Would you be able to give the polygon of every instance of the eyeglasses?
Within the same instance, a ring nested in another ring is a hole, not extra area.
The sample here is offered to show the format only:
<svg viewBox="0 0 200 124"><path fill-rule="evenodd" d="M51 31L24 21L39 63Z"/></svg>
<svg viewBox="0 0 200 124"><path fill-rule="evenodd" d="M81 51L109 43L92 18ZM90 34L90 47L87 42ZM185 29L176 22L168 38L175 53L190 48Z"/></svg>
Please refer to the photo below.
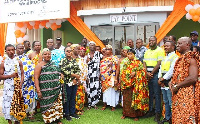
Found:
<svg viewBox="0 0 200 124"><path fill-rule="evenodd" d="M107 50L112 50L110 49L104 49Z"/></svg>
<svg viewBox="0 0 200 124"><path fill-rule="evenodd" d="M198 36L196 34L192 34L189 36Z"/></svg>
<svg viewBox="0 0 200 124"><path fill-rule="evenodd" d="M72 52L72 50L66 50L66 52Z"/></svg>

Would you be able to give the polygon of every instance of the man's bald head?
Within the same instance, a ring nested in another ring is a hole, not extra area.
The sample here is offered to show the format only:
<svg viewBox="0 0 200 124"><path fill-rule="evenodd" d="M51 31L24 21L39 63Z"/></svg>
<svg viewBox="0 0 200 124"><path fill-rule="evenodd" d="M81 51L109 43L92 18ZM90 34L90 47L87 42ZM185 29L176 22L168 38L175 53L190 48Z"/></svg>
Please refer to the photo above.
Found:
<svg viewBox="0 0 200 124"><path fill-rule="evenodd" d="M180 39L179 37L177 44L177 48L178 52L183 53L183 54L191 49L192 43L191 39L188 37L181 37Z"/></svg>

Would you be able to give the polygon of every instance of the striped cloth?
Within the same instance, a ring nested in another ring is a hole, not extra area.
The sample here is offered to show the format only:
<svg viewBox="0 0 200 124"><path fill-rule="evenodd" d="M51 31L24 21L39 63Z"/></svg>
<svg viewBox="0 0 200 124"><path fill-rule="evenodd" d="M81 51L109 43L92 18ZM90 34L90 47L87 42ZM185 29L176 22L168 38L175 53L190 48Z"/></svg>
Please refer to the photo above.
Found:
<svg viewBox="0 0 200 124"><path fill-rule="evenodd" d="M44 113L50 108L51 108L58 98L61 91L61 84L59 80L60 78L60 70L53 62L49 62L51 63L48 63L42 67L40 77L39 79L40 83L40 87L42 95L42 99L40 101L41 108L41 112Z"/></svg>

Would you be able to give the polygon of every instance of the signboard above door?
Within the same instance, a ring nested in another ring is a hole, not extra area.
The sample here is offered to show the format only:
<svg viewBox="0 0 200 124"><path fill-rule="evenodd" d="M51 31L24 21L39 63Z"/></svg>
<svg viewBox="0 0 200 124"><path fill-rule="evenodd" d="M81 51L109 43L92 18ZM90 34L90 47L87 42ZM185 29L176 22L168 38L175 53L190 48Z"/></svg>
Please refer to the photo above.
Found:
<svg viewBox="0 0 200 124"><path fill-rule="evenodd" d="M0 0L0 23L13 22L34 21L39 20L57 19L68 18L70 17L70 0Z"/></svg>
<svg viewBox="0 0 200 124"><path fill-rule="evenodd" d="M110 15L110 22L114 23L115 22L137 22L137 14L130 14L128 15Z"/></svg>

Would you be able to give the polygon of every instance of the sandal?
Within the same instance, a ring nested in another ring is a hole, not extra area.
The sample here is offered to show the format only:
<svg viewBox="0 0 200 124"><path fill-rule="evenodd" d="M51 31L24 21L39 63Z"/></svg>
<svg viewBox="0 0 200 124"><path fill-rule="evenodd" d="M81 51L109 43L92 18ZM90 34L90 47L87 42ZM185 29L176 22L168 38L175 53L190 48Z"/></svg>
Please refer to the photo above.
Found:
<svg viewBox="0 0 200 124"><path fill-rule="evenodd" d="M111 111L115 111L115 107L113 107L112 106Z"/></svg>
<svg viewBox="0 0 200 124"><path fill-rule="evenodd" d="M77 115L82 115L83 114L80 110L79 112L78 110Z"/></svg>
<svg viewBox="0 0 200 124"><path fill-rule="evenodd" d="M135 119L134 117L134 121L138 121L140 119L136 117Z"/></svg>
<svg viewBox="0 0 200 124"><path fill-rule="evenodd" d="M106 106L103 106L101 109L103 112L106 108Z"/></svg>
<svg viewBox="0 0 200 124"><path fill-rule="evenodd" d="M121 119L125 119L125 116L122 116Z"/></svg>
<svg viewBox="0 0 200 124"><path fill-rule="evenodd" d="M91 108L91 106L88 106L87 110L90 110Z"/></svg>
<svg viewBox="0 0 200 124"><path fill-rule="evenodd" d="M59 120L54 121L58 124L64 124Z"/></svg>
<svg viewBox="0 0 200 124"><path fill-rule="evenodd" d="M95 105L94 104L94 109L98 109L99 108Z"/></svg>

